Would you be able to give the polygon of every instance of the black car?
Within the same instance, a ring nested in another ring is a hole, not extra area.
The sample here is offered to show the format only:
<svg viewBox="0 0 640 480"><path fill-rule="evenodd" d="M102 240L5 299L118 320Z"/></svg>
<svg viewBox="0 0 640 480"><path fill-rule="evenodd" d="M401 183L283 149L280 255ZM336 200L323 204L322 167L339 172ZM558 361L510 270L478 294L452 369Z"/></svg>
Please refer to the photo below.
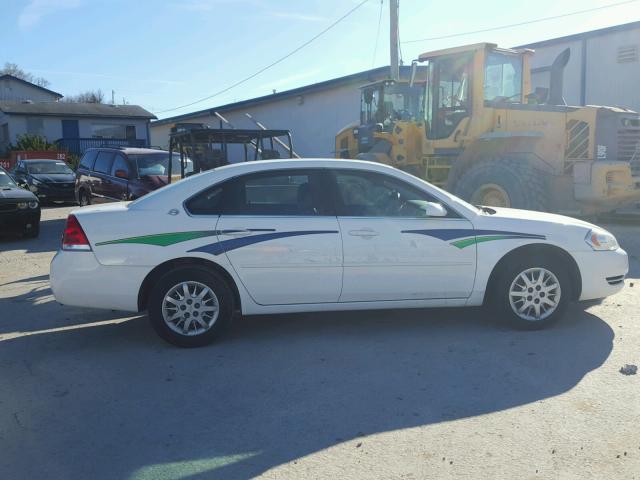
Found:
<svg viewBox="0 0 640 480"><path fill-rule="evenodd" d="M27 238L33 238L38 237L41 212L39 202L34 194L19 187L16 184L6 171L0 167L0 232L15 231L22 232Z"/></svg>
<svg viewBox="0 0 640 480"><path fill-rule="evenodd" d="M71 168L64 162L60 160L44 159L19 160L13 172L14 179L18 185L33 192L42 202L50 201L75 202L75 194L74 190L75 182L75 174Z"/></svg>

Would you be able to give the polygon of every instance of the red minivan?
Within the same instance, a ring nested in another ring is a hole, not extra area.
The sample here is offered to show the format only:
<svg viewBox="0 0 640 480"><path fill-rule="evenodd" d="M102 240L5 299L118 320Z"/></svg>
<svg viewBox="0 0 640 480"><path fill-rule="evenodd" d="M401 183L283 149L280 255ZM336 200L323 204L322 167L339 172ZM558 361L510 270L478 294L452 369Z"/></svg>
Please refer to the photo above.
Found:
<svg viewBox="0 0 640 480"><path fill-rule="evenodd" d="M82 157L76 173L75 190L76 199L81 206L97 203L133 200L163 186L168 183L169 151L144 148L128 148L102 147L87 150ZM180 155L174 153L172 164L172 181L180 177ZM185 173L190 173L193 169L193 163L187 159Z"/></svg>

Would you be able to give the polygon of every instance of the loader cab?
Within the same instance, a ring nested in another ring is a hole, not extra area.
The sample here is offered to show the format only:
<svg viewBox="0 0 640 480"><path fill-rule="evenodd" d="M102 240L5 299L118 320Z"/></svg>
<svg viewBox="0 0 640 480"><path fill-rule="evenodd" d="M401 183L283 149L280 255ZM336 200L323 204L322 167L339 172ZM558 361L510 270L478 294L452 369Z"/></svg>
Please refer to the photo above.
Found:
<svg viewBox="0 0 640 480"><path fill-rule="evenodd" d="M377 141L380 134L390 133L399 122L411 122L415 123L422 122L424 118L424 99L426 80L426 74L420 78L411 85L405 80L397 81L385 80L369 84L361 87L361 95L360 124L358 128L354 129L354 134L357 139L358 153L367 153Z"/></svg>
<svg viewBox="0 0 640 480"><path fill-rule="evenodd" d="M426 53L419 57L419 62L428 62L428 80L426 90L425 121L427 138L433 140L447 139L451 137L455 142L472 118L481 119L486 109L509 103L523 103L529 86L528 71L527 50L500 49L494 44L483 43Z"/></svg>
<svg viewBox="0 0 640 480"><path fill-rule="evenodd" d="M361 125L381 125L384 131L390 130L396 121L420 121L424 114L423 110L424 104L424 83L414 83L412 87L406 82L396 82L391 79L367 85L361 88L361 114L360 119Z"/></svg>

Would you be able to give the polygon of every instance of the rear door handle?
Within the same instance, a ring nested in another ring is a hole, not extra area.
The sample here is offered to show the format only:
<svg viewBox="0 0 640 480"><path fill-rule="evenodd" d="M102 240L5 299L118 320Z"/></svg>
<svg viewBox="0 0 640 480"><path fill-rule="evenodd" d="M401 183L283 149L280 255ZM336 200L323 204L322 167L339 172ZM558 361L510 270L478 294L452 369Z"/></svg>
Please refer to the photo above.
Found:
<svg viewBox="0 0 640 480"><path fill-rule="evenodd" d="M353 236L357 236L365 238L371 238L376 236L380 234L374 230L365 228L365 229L354 230L350 230L348 233Z"/></svg>

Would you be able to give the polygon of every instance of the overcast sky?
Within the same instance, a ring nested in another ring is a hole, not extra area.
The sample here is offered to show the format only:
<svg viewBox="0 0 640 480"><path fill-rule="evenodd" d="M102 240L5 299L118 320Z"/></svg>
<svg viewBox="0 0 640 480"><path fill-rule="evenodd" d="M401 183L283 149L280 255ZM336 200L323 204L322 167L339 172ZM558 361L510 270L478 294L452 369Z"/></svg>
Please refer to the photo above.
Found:
<svg viewBox="0 0 640 480"><path fill-rule="evenodd" d="M51 82L50 88L66 95L99 88L110 98L112 89L119 104L124 96L128 103L137 104L156 112L191 102L220 90L278 59L322 30L362 0L153 0L0 0L0 65L10 61ZM166 117L292 88L388 64L389 52L388 32L389 12L388 0L384 0L377 55L373 58L381 0L369 0L363 7L303 50L245 84L219 96L193 106L157 115ZM400 0L400 28L402 41L460 33L569 13L594 7L619 3L624 0L541 0L522 2L508 0ZM407 64L422 52L487 40L507 47L619 24L640 20L640 1L606 9L508 29L447 39L402 44L403 56Z"/></svg>

